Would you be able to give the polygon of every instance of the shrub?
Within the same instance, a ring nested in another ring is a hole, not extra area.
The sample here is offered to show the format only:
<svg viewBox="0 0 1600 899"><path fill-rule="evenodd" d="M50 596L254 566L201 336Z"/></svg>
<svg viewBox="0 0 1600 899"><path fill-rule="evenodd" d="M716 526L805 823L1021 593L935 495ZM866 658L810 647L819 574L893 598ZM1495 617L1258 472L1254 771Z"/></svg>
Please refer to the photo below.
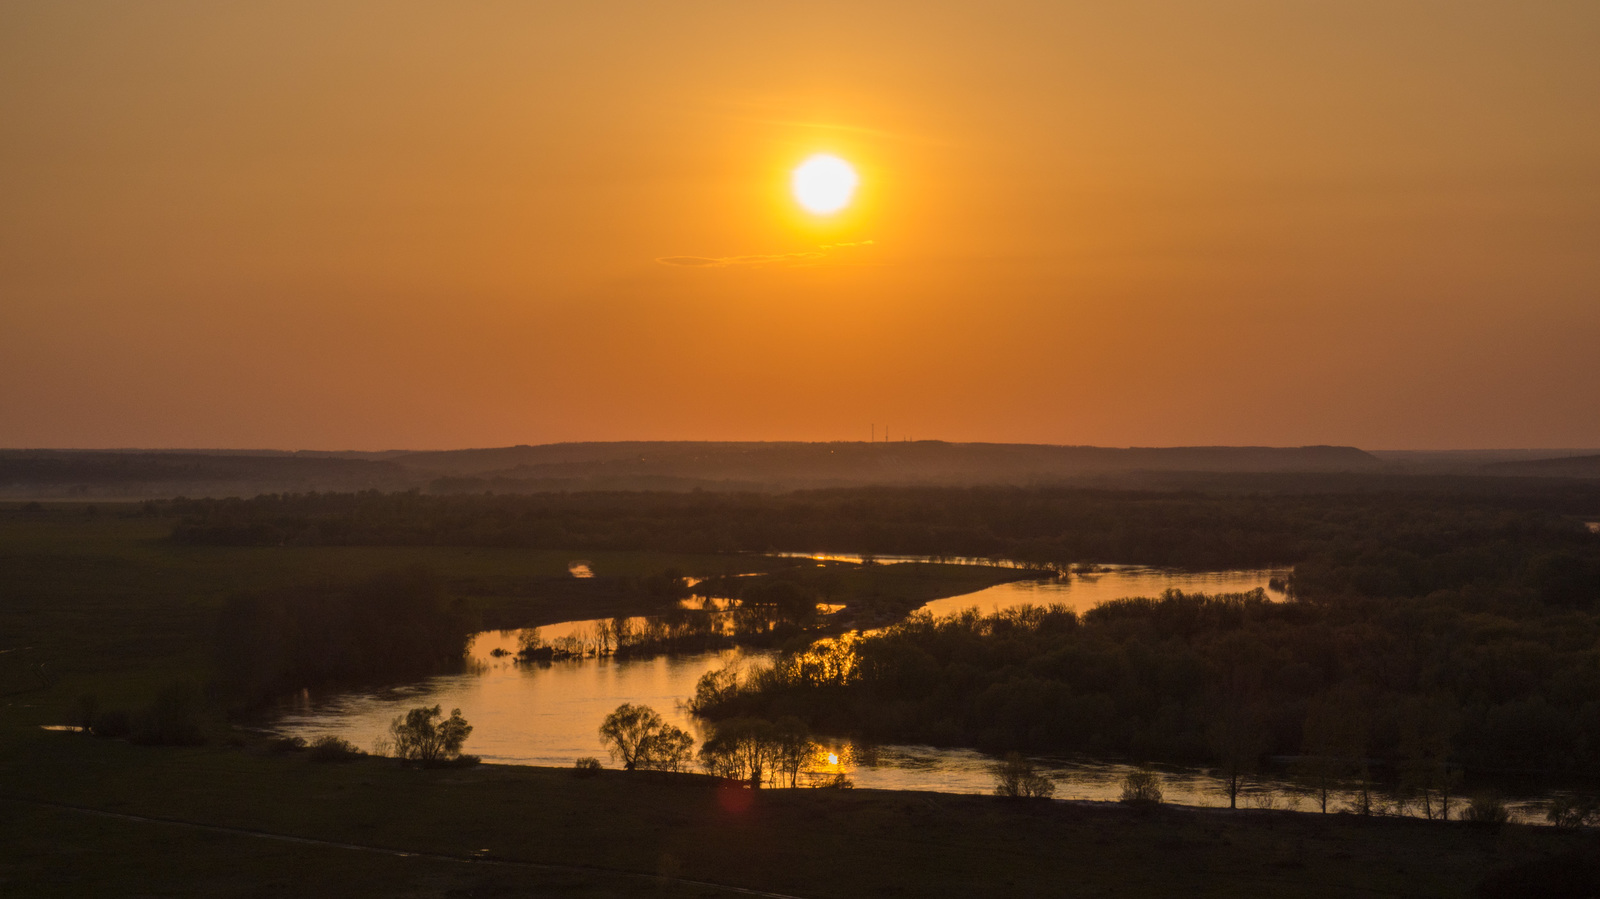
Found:
<svg viewBox="0 0 1600 899"><path fill-rule="evenodd" d="M308 757L314 762L345 762L364 756L364 752L345 739L332 735L325 735L314 740L309 747Z"/></svg>
<svg viewBox="0 0 1600 899"><path fill-rule="evenodd" d="M994 793L999 796L1014 798L1048 798L1054 794L1055 784L1049 777L1038 772L1031 762L1015 751L1006 755L1003 761L989 766L990 773L995 777Z"/></svg>
<svg viewBox="0 0 1600 899"><path fill-rule="evenodd" d="M1120 801L1131 806L1148 808L1162 804L1163 796L1159 775L1152 770L1145 768L1129 772L1124 778Z"/></svg>
<svg viewBox="0 0 1600 899"><path fill-rule="evenodd" d="M1510 811L1504 800L1496 794L1484 793L1473 797L1462 815L1462 820L1476 824L1497 827L1508 822L1510 817Z"/></svg>
<svg viewBox="0 0 1600 899"><path fill-rule="evenodd" d="M1570 830L1592 825L1600 816L1600 797L1564 795L1553 799L1548 806L1546 818L1549 822L1558 828Z"/></svg>
<svg viewBox="0 0 1600 899"><path fill-rule="evenodd" d="M603 769L603 765L597 758L589 757L576 759L573 771L574 776L581 778L590 778L598 776Z"/></svg>

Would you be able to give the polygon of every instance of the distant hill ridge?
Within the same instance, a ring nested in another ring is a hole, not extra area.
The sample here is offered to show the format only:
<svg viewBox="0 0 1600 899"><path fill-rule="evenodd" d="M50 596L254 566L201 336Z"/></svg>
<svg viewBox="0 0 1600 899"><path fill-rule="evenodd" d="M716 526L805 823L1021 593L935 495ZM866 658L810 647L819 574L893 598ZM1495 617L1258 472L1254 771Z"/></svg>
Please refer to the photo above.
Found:
<svg viewBox="0 0 1600 899"><path fill-rule="evenodd" d="M915 441L894 443L712 442L639 441L574 443L437 451L331 452L320 451L0 450L0 493L9 496L96 496L115 497L251 495L266 492L430 489L444 492L573 489L734 489L779 490L829 486L1031 484L1129 472L1361 472L1379 469L1383 462L1354 447L1105 447Z"/></svg>
<svg viewBox="0 0 1600 899"><path fill-rule="evenodd" d="M423 452L389 458L398 465L446 471L457 476L542 478L584 476L625 472L663 477L758 479L777 477L858 482L936 480L1010 481L1019 478L1050 478L1102 472L1145 470L1178 471L1363 471L1382 465L1376 458L1354 447L1150 447L1118 448L1029 444L949 443L941 441L804 443L800 442L643 442L569 443L487 449Z"/></svg>

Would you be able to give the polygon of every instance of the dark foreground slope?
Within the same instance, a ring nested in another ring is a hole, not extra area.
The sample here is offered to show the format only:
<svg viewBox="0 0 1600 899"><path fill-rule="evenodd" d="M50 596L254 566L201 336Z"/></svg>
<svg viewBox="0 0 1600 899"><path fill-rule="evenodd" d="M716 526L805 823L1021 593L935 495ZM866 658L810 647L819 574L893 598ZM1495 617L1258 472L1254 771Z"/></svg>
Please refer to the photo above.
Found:
<svg viewBox="0 0 1600 899"><path fill-rule="evenodd" d="M432 771L401 768L389 759L320 766L299 755L271 756L245 746L230 749L154 750L57 733L0 732L0 893L34 896L136 895L737 896L717 884L801 897L909 896L1463 896L1492 872L1517 865L1546 866L1553 855L1583 845L1586 838L1513 825L1497 830L1462 824L1280 812L1161 809L1144 815L1119 806L937 794L817 790L729 791L707 778L606 772L594 779L577 779L562 770L492 766Z"/></svg>

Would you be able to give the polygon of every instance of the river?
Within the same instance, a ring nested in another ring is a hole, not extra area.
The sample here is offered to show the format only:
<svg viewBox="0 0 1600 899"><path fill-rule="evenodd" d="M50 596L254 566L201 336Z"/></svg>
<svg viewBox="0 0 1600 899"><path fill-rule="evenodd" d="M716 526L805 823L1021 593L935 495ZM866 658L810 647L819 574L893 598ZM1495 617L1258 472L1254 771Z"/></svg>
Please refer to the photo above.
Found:
<svg viewBox="0 0 1600 899"><path fill-rule="evenodd" d="M370 749L386 735L390 721L412 707L439 705L447 712L458 707L474 729L465 749L487 762L566 767L583 757L597 757L610 764L596 733L601 720L623 701L648 705L699 737L698 723L680 707L704 672L724 665L757 665L771 656L769 652L732 649L700 654L624 660L596 658L547 664L520 664L494 650L516 651L518 631L478 633L471 643L466 670L379 691L345 693L320 699L304 694L274 717L269 730L309 739L333 734ZM930 603L924 608L939 615L975 606L985 613L1022 604L1063 603L1081 612L1105 600L1131 596L1157 596L1166 589L1212 593L1247 592L1289 574L1283 570L1234 571L1199 573L1124 566L1055 579L1013 582ZM995 783L988 767L996 760L977 751L906 745L857 747L848 740L823 738L808 771L815 780L843 772L860 788L989 793ZM1037 758L1036 764L1057 781L1057 799L1117 800L1128 765L1088 758ZM1165 801L1198 806L1227 805L1218 780L1205 769L1161 768ZM1285 807L1293 803L1289 784L1264 777L1245 797L1246 804ZM539 629L546 640L591 629L597 621L573 621ZM1511 804L1518 819L1542 819L1542 809L1526 796ZM880 563L923 560L879 558Z"/></svg>

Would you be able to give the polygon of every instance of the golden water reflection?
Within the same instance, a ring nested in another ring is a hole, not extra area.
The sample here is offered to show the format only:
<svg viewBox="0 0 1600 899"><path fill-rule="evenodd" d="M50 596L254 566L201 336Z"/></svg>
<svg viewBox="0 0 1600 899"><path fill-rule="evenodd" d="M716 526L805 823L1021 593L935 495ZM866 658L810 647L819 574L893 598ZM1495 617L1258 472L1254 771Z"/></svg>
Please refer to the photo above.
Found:
<svg viewBox="0 0 1600 899"><path fill-rule="evenodd" d="M1211 572L1193 572L1137 566L1098 566L1094 572L1071 574L1056 578L1009 582L961 596L936 600L925 605L922 609L935 615L946 615L974 607L986 614L1026 604L1041 605L1060 604L1080 613L1106 601L1133 596L1158 597L1169 588L1188 593L1245 593L1260 588L1272 599L1281 600L1288 596L1283 588L1293 569L1232 570Z"/></svg>

